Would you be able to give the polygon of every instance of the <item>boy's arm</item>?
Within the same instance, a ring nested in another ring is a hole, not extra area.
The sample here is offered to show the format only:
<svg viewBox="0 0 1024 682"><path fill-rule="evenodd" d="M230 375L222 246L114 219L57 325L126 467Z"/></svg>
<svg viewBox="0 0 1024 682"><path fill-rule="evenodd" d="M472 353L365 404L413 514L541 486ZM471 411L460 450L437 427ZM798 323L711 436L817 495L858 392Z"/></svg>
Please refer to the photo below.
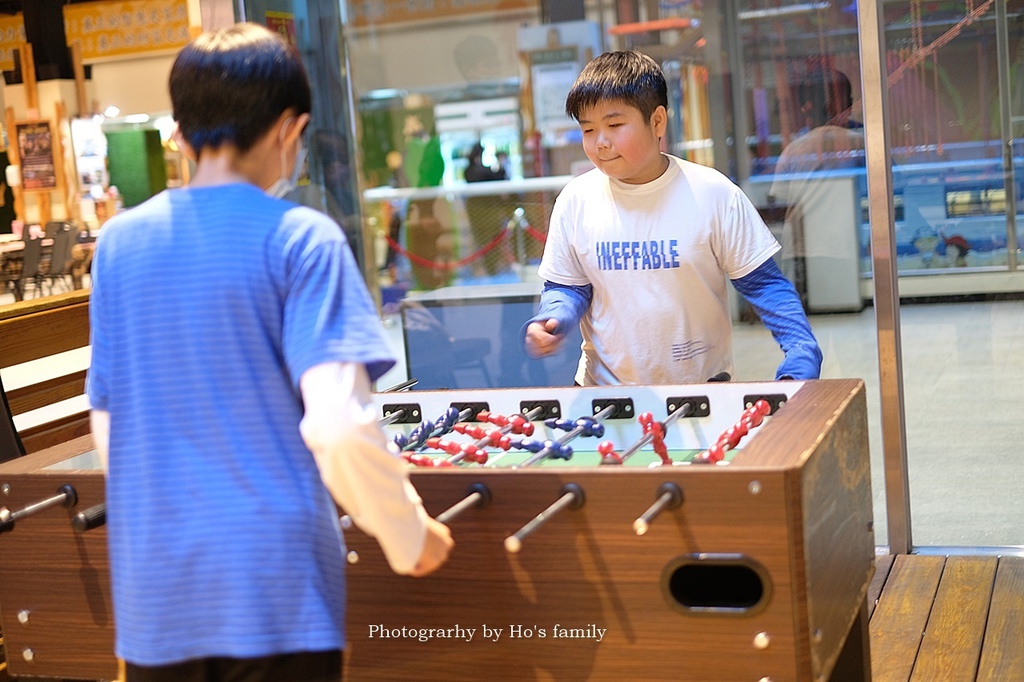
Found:
<svg viewBox="0 0 1024 682"><path fill-rule="evenodd" d="M332 362L314 366L302 374L300 385L306 411L300 425L302 437L314 455L323 480L334 499L361 529L377 539L392 569L397 573L424 575L444 562L452 543L447 527L429 517L408 477L405 463L389 448L371 404L369 378L362 363Z"/></svg>
<svg viewBox="0 0 1024 682"><path fill-rule="evenodd" d="M542 357L556 351L566 331L577 325L591 303L592 295L592 285L577 286L557 284L546 280L538 307L537 313L524 324L520 331L520 339L524 342L527 353L534 357Z"/></svg>
<svg viewBox="0 0 1024 682"><path fill-rule="evenodd" d="M107 470L109 439L110 413L104 410L92 409L90 412L90 426L93 443L101 462L105 474Z"/></svg>
<svg viewBox="0 0 1024 682"><path fill-rule="evenodd" d="M536 314L524 325L524 329L534 322L545 322L553 318L558 321L557 333L564 333L566 329L576 326L589 307L592 299L593 292L590 284L580 286L564 285L546 280Z"/></svg>
<svg viewBox="0 0 1024 682"><path fill-rule="evenodd" d="M741 278L732 280L733 285L752 305L764 324L779 344L786 357L776 371L776 380L787 379L817 379L821 375L822 353L812 331L795 288L779 269L773 258L769 258L752 272Z"/></svg>

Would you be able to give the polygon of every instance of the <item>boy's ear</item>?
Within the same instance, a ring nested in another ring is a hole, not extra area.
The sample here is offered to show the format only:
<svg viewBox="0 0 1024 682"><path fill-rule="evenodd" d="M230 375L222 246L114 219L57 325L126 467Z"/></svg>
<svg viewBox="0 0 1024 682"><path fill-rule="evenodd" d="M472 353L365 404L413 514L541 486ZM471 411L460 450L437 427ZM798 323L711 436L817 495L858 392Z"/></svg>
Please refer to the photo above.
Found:
<svg viewBox="0 0 1024 682"><path fill-rule="evenodd" d="M656 137L661 138L666 134L667 128L667 111L665 107L660 104L651 115L650 123L652 128L655 133Z"/></svg>
<svg viewBox="0 0 1024 682"><path fill-rule="evenodd" d="M292 144L305 130L311 118L310 113L304 113L294 117L289 116L286 112L283 116L282 125L285 125L289 118L294 119L289 123L287 123L288 127L284 135L283 142L285 146Z"/></svg>

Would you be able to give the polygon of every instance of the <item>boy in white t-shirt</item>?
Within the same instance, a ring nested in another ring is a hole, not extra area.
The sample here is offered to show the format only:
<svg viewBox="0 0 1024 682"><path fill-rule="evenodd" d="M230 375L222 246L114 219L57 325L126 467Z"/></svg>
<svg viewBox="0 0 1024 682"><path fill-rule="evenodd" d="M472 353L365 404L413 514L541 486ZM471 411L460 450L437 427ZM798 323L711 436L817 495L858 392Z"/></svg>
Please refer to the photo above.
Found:
<svg viewBox="0 0 1024 682"><path fill-rule="evenodd" d="M630 51L605 53L587 64L567 96L566 113L581 124L585 154L596 168L570 181L555 202L539 274L546 280L537 314L526 324L526 351L538 358L555 352L566 330L579 323L583 335L582 354L575 382L581 385L652 384L701 382L733 373L727 277L754 308L785 353L775 379L816 379L820 373L822 355L793 285L782 274L772 257L780 247L744 193L720 172L660 152L667 121L667 85L660 67L649 56Z"/></svg>

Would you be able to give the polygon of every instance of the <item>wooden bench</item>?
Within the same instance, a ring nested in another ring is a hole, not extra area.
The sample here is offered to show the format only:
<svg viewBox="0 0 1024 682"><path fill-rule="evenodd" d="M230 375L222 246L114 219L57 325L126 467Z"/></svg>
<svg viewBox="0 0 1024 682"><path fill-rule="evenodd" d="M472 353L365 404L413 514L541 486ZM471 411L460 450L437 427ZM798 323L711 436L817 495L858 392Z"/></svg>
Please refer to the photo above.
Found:
<svg viewBox="0 0 1024 682"><path fill-rule="evenodd" d="M873 681L878 682L917 681L968 682L1007 682L1024 679L1024 556L969 555L965 556L898 555L879 557L869 594L869 626Z"/></svg>
<svg viewBox="0 0 1024 682"><path fill-rule="evenodd" d="M0 416L0 463L27 453L35 452L89 433L88 410L83 400L87 361L74 362L75 358L61 362L53 356L71 351L81 350L84 355L89 342L89 291L74 291L55 296L16 303L0 308L0 369L8 370L24 363L52 363L57 369L47 372L48 367L36 367L24 373L30 382L23 385L4 385L10 382L0 382L0 393L4 395L3 412ZM15 425L18 417L22 421L31 421L30 425ZM38 382L37 376L47 376Z"/></svg>

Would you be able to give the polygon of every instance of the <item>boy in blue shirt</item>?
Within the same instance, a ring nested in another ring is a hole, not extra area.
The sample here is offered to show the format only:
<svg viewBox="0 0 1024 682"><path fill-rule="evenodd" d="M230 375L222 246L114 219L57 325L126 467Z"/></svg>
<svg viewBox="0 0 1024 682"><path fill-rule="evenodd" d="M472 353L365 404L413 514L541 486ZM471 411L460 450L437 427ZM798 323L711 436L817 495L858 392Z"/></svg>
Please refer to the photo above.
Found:
<svg viewBox="0 0 1024 682"><path fill-rule="evenodd" d="M605 53L588 63L567 95L566 113L581 124L584 152L596 168L570 181L559 195L552 212L544 255L538 273L546 280L537 314L526 326L526 350L537 358L555 352L568 328L579 323L583 337L582 354L576 377L578 385L669 384L701 382L733 373L727 277L753 307L785 353L775 379L815 379L820 375L822 356L794 287L781 273L772 257L780 247L743 192L718 171L662 153L660 144L667 125L667 85L661 69L649 56L632 51Z"/></svg>
<svg viewBox="0 0 1024 682"><path fill-rule="evenodd" d="M344 644L345 554L335 502L378 541L394 571L420 577L442 565L452 546L449 530L427 515L396 452L389 451L370 399L370 384L394 363L380 321L340 227L322 214L277 198L293 187L303 160L303 136L311 107L310 88L298 54L273 32L253 24L243 24L200 36L180 52L171 70L170 89L179 146L198 165L188 187L164 192L105 224L96 250L91 301L92 360L88 378L94 440L107 465L107 511L117 656L125 661L128 682L252 681L335 682L340 679Z"/></svg>

